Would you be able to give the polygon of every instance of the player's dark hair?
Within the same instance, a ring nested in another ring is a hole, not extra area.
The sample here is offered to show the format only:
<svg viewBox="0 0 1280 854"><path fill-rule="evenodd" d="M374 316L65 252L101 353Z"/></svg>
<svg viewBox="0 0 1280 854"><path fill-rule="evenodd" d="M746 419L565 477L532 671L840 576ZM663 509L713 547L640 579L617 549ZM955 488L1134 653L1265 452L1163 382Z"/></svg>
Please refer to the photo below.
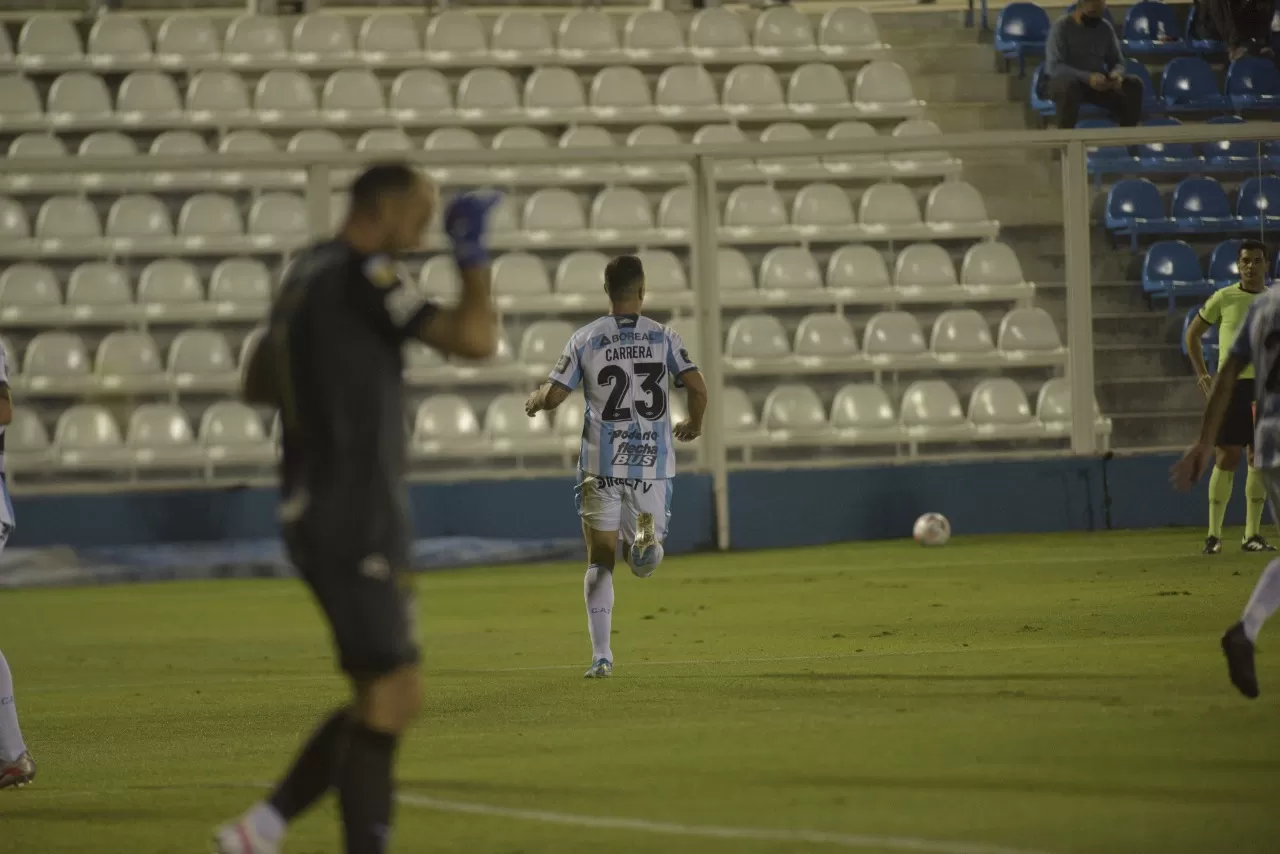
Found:
<svg viewBox="0 0 1280 854"><path fill-rule="evenodd" d="M1257 250L1262 252L1264 259L1269 261L1271 256L1268 247L1263 241L1255 239L1245 239L1241 241L1238 251L1238 255L1243 252Z"/></svg>
<svg viewBox="0 0 1280 854"><path fill-rule="evenodd" d="M370 165L354 179L350 187L350 212L366 214L374 212L379 201L388 194L405 193L412 189L419 178L418 173L408 164L402 161L385 161Z"/></svg>
<svg viewBox="0 0 1280 854"><path fill-rule="evenodd" d="M606 289L611 299L615 301L637 295L644 278L644 272L642 264L638 257L631 255L622 255L611 260L605 268L605 281Z"/></svg>

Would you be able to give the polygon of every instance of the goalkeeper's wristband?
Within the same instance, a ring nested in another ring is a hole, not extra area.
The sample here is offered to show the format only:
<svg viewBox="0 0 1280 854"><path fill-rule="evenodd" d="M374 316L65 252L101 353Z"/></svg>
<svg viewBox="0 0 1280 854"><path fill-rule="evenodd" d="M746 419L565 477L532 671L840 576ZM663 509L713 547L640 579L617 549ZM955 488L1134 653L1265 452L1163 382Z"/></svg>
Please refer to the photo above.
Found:
<svg viewBox="0 0 1280 854"><path fill-rule="evenodd" d="M478 241L460 241L453 244L453 252L455 261L459 268L471 268L489 265L491 258L488 248L482 243Z"/></svg>

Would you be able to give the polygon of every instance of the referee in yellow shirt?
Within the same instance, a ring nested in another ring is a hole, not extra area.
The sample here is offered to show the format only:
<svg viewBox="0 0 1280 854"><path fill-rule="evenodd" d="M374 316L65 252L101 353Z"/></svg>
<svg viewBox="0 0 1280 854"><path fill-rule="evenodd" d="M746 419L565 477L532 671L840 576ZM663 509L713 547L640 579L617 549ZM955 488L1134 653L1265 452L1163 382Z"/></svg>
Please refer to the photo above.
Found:
<svg viewBox="0 0 1280 854"><path fill-rule="evenodd" d="M1246 480L1247 516L1242 550L1248 552L1276 551L1260 534L1261 519L1266 500L1266 491L1261 477L1252 464L1251 450L1254 421L1254 365L1249 365L1241 372L1222 426L1217 436L1216 463L1209 481L1209 526L1203 554L1219 554L1222 548L1222 526L1236 471L1243 456L1248 455L1249 468ZM1259 240L1241 240L1238 255L1240 281L1218 291L1209 298L1187 328L1186 346L1201 389L1207 396L1213 381L1203 358L1202 337L1211 326L1219 326L1219 362L1224 361L1254 299L1265 289L1269 255L1266 245Z"/></svg>

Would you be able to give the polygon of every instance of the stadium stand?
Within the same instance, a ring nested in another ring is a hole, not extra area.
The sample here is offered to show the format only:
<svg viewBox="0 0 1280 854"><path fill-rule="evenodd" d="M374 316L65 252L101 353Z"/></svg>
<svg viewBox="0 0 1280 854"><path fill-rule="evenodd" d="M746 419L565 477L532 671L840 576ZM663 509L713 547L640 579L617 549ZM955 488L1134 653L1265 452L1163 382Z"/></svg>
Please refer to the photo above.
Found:
<svg viewBox="0 0 1280 854"><path fill-rule="evenodd" d="M915 54L896 52L871 15L853 6L812 14L783 5L764 10L495 12L449 9L432 16L384 9L283 18L241 13L107 14L90 22L38 11L7 32L13 50L0 53L0 138L9 158L66 157L66 172L3 172L0 188L0 316L24 412L8 438L19 479L260 473L275 457L272 416L231 401L239 364L264 315L275 277L311 231L304 168L92 172L76 165L76 156L491 150L492 166L431 168L444 188L487 182L508 191L495 225L495 290L505 329L501 351L485 364L450 362L419 346L406 351L415 458L421 467L569 466L575 454L581 415L568 406L550 419L529 421L519 412L519 393L544 376L573 327L597 309L601 265L609 252L638 250L647 264L652 312L686 331L691 350L720 346L729 385L723 402L735 459L786 458L791 450L830 455L945 452L983 443L984 449L1063 446L1071 406L1062 383L1064 327L1052 300L1045 309L986 187L945 150L896 155L788 156L787 145L801 140L936 136L956 122L926 99ZM724 341L697 342L688 251L693 206L687 165L627 163L627 147L735 140L776 143L778 156L720 163L719 275ZM617 147L617 163L559 163L524 170L502 165L503 149ZM409 260L409 274L423 291L448 300L458 287L451 264L422 256ZM341 217L346 170L332 170L331 220ZM1243 89L1263 91L1268 82L1254 72Z"/></svg>

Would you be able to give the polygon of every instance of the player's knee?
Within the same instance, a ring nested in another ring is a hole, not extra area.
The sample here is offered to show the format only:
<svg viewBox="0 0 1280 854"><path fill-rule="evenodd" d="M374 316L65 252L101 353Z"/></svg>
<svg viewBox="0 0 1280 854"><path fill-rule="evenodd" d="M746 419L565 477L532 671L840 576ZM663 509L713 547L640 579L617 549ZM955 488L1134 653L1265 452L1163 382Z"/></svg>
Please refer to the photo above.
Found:
<svg viewBox="0 0 1280 854"><path fill-rule="evenodd" d="M1233 446L1221 447L1217 450L1217 459L1216 464L1219 469L1224 471L1233 472L1238 468L1242 455L1241 449Z"/></svg>
<svg viewBox="0 0 1280 854"><path fill-rule="evenodd" d="M366 683L359 690L358 713L363 724L377 731L398 734L407 729L420 715L423 701L424 685L420 666L412 663Z"/></svg>

